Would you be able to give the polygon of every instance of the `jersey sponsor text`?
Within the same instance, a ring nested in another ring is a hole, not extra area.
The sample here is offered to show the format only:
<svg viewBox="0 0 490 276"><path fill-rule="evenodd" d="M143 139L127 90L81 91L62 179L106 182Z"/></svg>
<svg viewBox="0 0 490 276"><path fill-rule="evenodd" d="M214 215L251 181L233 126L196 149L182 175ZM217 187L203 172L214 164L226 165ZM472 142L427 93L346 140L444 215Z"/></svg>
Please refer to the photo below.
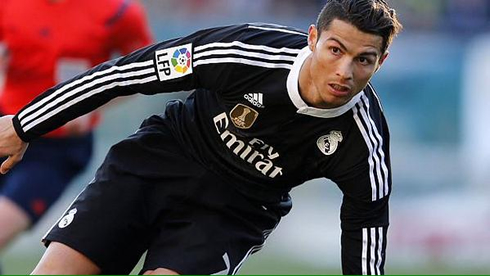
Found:
<svg viewBox="0 0 490 276"><path fill-rule="evenodd" d="M217 132L220 136L221 140L226 143L225 145L236 155L245 161L253 165L255 169L262 173L262 174L271 178L274 178L279 175L283 174L281 167L276 166L272 160L280 156L279 152L274 152L274 148L261 140L256 138L252 139L247 143L237 138L236 135L228 130L229 120L225 112L224 112L214 117L214 122Z"/></svg>

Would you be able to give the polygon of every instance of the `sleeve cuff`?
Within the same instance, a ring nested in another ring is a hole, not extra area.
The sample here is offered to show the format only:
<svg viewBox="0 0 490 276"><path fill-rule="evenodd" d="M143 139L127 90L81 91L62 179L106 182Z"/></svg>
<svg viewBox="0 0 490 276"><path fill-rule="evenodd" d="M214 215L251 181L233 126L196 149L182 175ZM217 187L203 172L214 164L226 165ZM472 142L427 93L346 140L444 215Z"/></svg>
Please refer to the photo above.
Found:
<svg viewBox="0 0 490 276"><path fill-rule="evenodd" d="M34 137L29 137L29 135L25 133L22 129L20 122L17 116L18 115L15 115L12 120L13 122L13 126L17 134L21 140L27 143L31 141L33 138Z"/></svg>

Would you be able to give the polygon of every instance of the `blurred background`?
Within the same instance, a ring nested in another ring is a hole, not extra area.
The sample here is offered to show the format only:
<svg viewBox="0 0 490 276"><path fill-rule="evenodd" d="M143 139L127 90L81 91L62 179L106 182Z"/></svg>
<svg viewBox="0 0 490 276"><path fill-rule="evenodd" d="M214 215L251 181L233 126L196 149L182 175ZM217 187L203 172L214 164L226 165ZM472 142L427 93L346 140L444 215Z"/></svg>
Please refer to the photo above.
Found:
<svg viewBox="0 0 490 276"><path fill-rule="evenodd" d="M391 219L386 270L387 274L490 274L490 138L489 120L490 116L490 23L490 0L389 0L404 25L404 30L391 47L390 56L373 81L383 101L386 115L391 126L392 144L393 190L391 204ZM340 244L339 211L341 195L336 186L327 180L314 180L292 191L294 208L270 237L265 248L250 258L240 272L244 274L340 274ZM225 24L260 21L288 25L306 30L313 23L324 1L304 0L143 0L155 38L161 40L184 35L202 28ZM83 187L88 183L110 146L135 131L144 117L163 111L167 100L186 94L173 94L135 97L107 110L103 125L97 132L96 155L89 170L72 184L66 194L40 223L2 253L0 260L5 274L28 274L36 264L44 250L39 240Z"/></svg>

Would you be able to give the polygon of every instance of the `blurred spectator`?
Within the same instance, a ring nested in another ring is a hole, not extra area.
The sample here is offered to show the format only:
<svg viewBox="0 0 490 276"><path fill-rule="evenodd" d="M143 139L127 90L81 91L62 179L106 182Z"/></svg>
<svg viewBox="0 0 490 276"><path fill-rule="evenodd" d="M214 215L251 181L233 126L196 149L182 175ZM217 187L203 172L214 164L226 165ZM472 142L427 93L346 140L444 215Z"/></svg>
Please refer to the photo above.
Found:
<svg viewBox="0 0 490 276"><path fill-rule="evenodd" d="M302 27L305 21L311 19L326 0L306 0L302 1L290 0L236 0L232 1L220 0L169 0L165 1L153 0L145 0L144 3L149 7L150 17L155 18L173 18L169 22L170 26L205 27L201 24L215 25L232 22L236 23L241 22L258 20L263 21L264 18L269 18L268 22L272 21ZM396 10L404 24L407 31L436 31L441 30L449 32L480 32L489 29L490 13L490 0L417 0L403 1L387 0ZM166 26L155 26L163 28Z"/></svg>
<svg viewBox="0 0 490 276"><path fill-rule="evenodd" d="M423 0L397 1L392 1L391 2L399 15L404 25L405 30L411 31L416 30L434 30L439 26L442 19L442 15L444 10L443 5L445 0L433 0L429 1Z"/></svg>
<svg viewBox="0 0 490 276"><path fill-rule="evenodd" d="M490 1L486 0L451 0L447 2L447 20L450 30L465 33L477 33L486 30L490 27Z"/></svg>
<svg viewBox="0 0 490 276"><path fill-rule="evenodd" d="M5 72L5 83L0 96L0 115L13 114L44 90L110 58L115 53L126 54L151 42L151 37L143 8L138 2L125 0L0 0L0 40L3 44L0 59L0 66ZM38 141L30 144L31 154L24 155L24 163L9 174L0 176L0 249L2 249L20 233L36 224L39 220L60 196L72 179L85 169L91 157L93 141L93 131L99 120L99 113L91 113L48 134Z"/></svg>

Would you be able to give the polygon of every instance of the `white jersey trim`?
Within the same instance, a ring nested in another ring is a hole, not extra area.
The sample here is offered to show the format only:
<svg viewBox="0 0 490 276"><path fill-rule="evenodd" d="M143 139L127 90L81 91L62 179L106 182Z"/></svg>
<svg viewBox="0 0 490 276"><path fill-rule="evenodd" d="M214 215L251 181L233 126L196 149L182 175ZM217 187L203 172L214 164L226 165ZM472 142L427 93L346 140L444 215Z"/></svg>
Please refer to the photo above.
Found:
<svg viewBox="0 0 490 276"><path fill-rule="evenodd" d="M377 153L379 156L380 162L377 166L377 170L378 181L381 183L382 187L380 187L379 198L386 196L389 192L388 178L389 172L385 160L386 160L385 155L383 148L383 139L379 132L377 127L369 112L370 104L368 98L364 95L362 99L366 107L365 113L366 115L365 119L368 124L370 131L372 127L372 133L370 133L370 137L374 144L377 148ZM375 139L373 136L374 133ZM382 167L380 168L378 166Z"/></svg>
<svg viewBox="0 0 490 276"><path fill-rule="evenodd" d="M255 245L251 247L242 259L237 265L234 269L231 275L235 275L239 270L248 257L254 253L262 249L266 242L268 237L277 226L279 224L276 224L273 229L265 230L263 232L263 243L261 244Z"/></svg>
<svg viewBox="0 0 490 276"><path fill-rule="evenodd" d="M286 53L296 55L302 50L298 49L288 48L284 47L280 48L275 48L268 46L263 45L259 45L247 44L240 41L234 41L232 42L215 42L195 47L194 53L200 52L210 48L226 48L237 47L250 50L257 50L264 51L272 53Z"/></svg>
<svg viewBox="0 0 490 276"><path fill-rule="evenodd" d="M40 123L68 108L86 99L91 97L96 94L103 92L108 89L110 89L119 86L127 86L137 84L142 84L158 80L157 76L151 76L143 79L131 80L125 81L113 82L107 85L99 87L99 88L92 90L88 93L83 94L76 98L60 106L52 111L24 126L24 132L26 132Z"/></svg>
<svg viewBox="0 0 490 276"><path fill-rule="evenodd" d="M362 228L362 240L361 263L362 275L381 275L381 266L383 262L383 246L384 236L383 227L374 227L370 228ZM369 253L369 261L368 258L368 251Z"/></svg>
<svg viewBox="0 0 490 276"><path fill-rule="evenodd" d="M53 116L74 105L82 101L106 90L119 86L126 86L136 84L142 84L158 80L157 75L153 75L142 79L138 79L112 82L106 85L100 87L96 89L90 90L86 93L82 94L68 102L62 105L30 122L27 120L32 117L35 118L44 112L51 107L54 106L64 99L70 96L67 94L74 94L78 91L82 91L89 88L84 86L83 86L78 89L75 89L73 93L68 93L56 100L49 104L44 108L27 117L25 121L21 121L21 125L25 133L32 128ZM154 72L153 68L151 71Z"/></svg>
<svg viewBox="0 0 490 276"><path fill-rule="evenodd" d="M194 54L194 59L198 59L204 57L212 55L224 55L222 56L231 55L238 55L242 56L259 58L263 59L276 61L280 60L289 61L294 61L296 57L292 56L278 55L272 55L255 52L233 49L225 49L227 50L220 49L216 49L218 50L213 50L202 52L201 52Z"/></svg>
<svg viewBox="0 0 490 276"><path fill-rule="evenodd" d="M308 36L307 34L297 31L290 30L286 29L275 28L269 27L265 27L250 25L249 28L264 30L271 31L277 31L286 33L295 34L299 35Z"/></svg>
<svg viewBox="0 0 490 276"><path fill-rule="evenodd" d="M383 259L383 254L382 250L383 246L383 239L384 241L383 234L383 229L382 227L378 227L378 243L377 254L378 260L376 264L376 273L379 275L381 275L381 267Z"/></svg>
<svg viewBox="0 0 490 276"><path fill-rule="evenodd" d="M275 63L269 63L261 61L251 60L244 58L235 58L227 57L225 58L215 58L196 61L193 63L195 68L196 67L202 65L210 64L225 63L237 63L255 66L269 68L276 68L289 69L293 66L289 64Z"/></svg>
<svg viewBox="0 0 490 276"><path fill-rule="evenodd" d="M291 69L293 63L295 59L295 55L301 51L298 49L284 48L277 48L261 45L252 45L237 41L227 43L221 42L216 42L196 47L194 53L194 59L193 66L195 67L208 64L231 63L237 63L268 68L274 68ZM263 59L263 61L253 59L255 58Z"/></svg>
<svg viewBox="0 0 490 276"><path fill-rule="evenodd" d="M70 89L74 86L93 79L99 76L117 71L122 71L128 69L134 69L138 68L143 67L153 66L153 60L143 62L133 63L121 66L114 66L102 71L95 72L94 74L88 75L80 79L66 85L55 91L55 92L31 106L23 111L19 113L18 117L21 122L24 116L29 113L50 102L52 99L57 97L66 90Z"/></svg>
<svg viewBox="0 0 490 276"><path fill-rule="evenodd" d="M368 229L364 228L362 230L362 242L361 261L362 275L367 275L367 251L368 245L367 230Z"/></svg>
<svg viewBox="0 0 490 276"><path fill-rule="evenodd" d="M153 60L135 63L122 66L113 66L108 69L91 74L66 85L56 90L51 94L18 114L19 121L24 133L53 116L78 103L94 95L102 92L106 89L134 84L141 84L157 80L156 75L138 79L133 79L134 77L143 76L154 73ZM93 87L108 81L112 81L117 80L101 87L93 89ZM67 99L78 94L81 93L73 99L63 104L60 104ZM138 71L121 72L122 70L140 68ZM87 81L88 82L80 86L73 89L73 87Z"/></svg>
<svg viewBox="0 0 490 276"><path fill-rule="evenodd" d="M385 159L385 154L383 148L383 139L380 134L375 123L371 117L369 110L370 107L368 97L363 94L362 99L353 109L353 117L364 139L369 152L368 157L369 171L371 187L372 191L371 196L372 201L375 201L388 195L389 191L388 178L388 170Z"/></svg>

